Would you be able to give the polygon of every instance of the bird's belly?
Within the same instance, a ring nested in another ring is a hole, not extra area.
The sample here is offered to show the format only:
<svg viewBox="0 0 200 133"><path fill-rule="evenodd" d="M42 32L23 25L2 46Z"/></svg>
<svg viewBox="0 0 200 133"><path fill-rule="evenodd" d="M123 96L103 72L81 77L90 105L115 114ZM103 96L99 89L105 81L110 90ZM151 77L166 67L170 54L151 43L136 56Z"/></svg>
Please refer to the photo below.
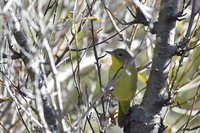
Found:
<svg viewBox="0 0 200 133"><path fill-rule="evenodd" d="M129 100L134 96L136 88L135 81L133 80L137 80L133 77L136 76L132 74L125 71L121 76L116 82L113 86L114 87L112 93L115 97L117 97L118 100L121 101Z"/></svg>

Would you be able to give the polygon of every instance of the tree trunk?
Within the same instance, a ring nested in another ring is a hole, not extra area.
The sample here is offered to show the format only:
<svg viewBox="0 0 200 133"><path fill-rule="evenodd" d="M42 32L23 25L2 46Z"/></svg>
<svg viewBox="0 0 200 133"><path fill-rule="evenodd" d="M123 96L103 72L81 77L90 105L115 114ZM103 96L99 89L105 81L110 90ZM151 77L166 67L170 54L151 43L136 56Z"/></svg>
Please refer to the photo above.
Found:
<svg viewBox="0 0 200 133"><path fill-rule="evenodd" d="M163 132L164 128L163 121L163 112L165 115L166 111L161 111L166 104L166 102L170 100L168 99L167 101L163 94L166 94L166 81L168 77L169 67L170 62L173 55L174 55L175 49L173 45L174 45L175 26L177 18L177 12L178 0L161 0L160 7L159 17L158 22L158 26L156 34L156 43L150 75L147 84L146 91L143 98L141 105L137 105L133 107L132 107L129 119L126 122L124 127L124 131L127 133L154 133Z"/></svg>

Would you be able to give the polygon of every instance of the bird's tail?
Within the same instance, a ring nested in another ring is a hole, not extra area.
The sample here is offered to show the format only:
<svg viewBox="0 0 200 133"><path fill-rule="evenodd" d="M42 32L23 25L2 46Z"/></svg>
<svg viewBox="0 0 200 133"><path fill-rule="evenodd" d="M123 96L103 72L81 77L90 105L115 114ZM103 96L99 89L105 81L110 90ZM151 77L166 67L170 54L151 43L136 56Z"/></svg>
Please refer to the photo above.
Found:
<svg viewBox="0 0 200 133"><path fill-rule="evenodd" d="M119 127L123 127L127 118L127 116L130 106L130 101L129 100L127 101L120 101L118 102L119 106L118 117L118 123Z"/></svg>

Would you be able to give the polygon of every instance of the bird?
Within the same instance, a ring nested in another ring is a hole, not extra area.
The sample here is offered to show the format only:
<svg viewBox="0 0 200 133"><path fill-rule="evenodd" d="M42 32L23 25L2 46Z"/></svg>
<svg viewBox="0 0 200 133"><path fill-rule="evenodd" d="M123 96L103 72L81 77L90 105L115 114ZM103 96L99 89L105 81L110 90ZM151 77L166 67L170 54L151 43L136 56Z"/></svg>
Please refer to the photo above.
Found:
<svg viewBox="0 0 200 133"><path fill-rule="evenodd" d="M129 52L124 49L118 48L112 51L106 51L107 53L111 55L111 59L112 61L111 65L109 69L109 80L113 79L120 70L121 69L126 68L128 69L124 70L120 76L112 86L113 88L111 92L111 95L117 98L118 102L118 108L119 106L118 113L118 124L121 129L124 125L127 117L128 112L130 108L130 104L135 94L137 87L137 71L133 57L131 56Z"/></svg>

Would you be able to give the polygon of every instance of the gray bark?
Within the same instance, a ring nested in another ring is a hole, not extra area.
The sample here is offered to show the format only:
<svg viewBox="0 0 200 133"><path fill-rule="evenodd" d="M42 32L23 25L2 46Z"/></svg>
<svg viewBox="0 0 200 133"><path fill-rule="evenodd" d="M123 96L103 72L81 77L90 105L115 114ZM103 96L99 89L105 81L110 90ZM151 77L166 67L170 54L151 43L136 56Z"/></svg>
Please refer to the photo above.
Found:
<svg viewBox="0 0 200 133"><path fill-rule="evenodd" d="M158 27L156 35L156 43L150 75L147 84L146 91L143 98L142 103L133 107L132 107L129 119L126 122L124 126L124 131L128 133L154 133L163 132L164 128L164 126L162 122L162 113L166 113L166 111L165 111L161 113L162 108L166 106L165 105L168 100L164 97L164 93L162 92L166 92L166 81L168 77L169 67L170 62L173 55L174 55L175 49L173 45L174 43L174 28L175 28L177 12L178 0L161 0L160 7L159 17L158 22Z"/></svg>

